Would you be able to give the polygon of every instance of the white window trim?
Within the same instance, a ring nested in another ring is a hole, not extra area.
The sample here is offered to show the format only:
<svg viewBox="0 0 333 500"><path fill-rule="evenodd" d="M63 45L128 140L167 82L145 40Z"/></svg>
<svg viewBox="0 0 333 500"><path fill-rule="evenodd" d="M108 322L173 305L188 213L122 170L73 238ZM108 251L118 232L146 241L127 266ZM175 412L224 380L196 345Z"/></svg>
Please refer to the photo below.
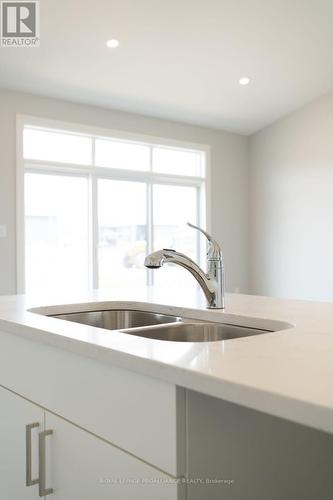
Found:
<svg viewBox="0 0 333 500"><path fill-rule="evenodd" d="M200 186L204 180L205 189L204 193L205 203L199 200L198 211L203 212L204 220L200 222L207 231L211 231L211 179L210 146L206 144L188 142L129 132L55 120L26 115L16 114L16 121L16 288L18 294L25 293L25 221L24 198L24 175L27 165L30 172L45 171L45 165L48 173L58 173L72 175L82 175L97 174L99 177L147 182L150 187L149 181L157 181L161 184L194 185ZM156 173L149 171L129 171L122 169L109 169L104 167L88 166L36 160L24 160L23 153L23 132L25 126L33 126L68 132L98 136L102 138L126 140L152 146L162 146L203 152L205 156L205 177L202 181L197 177ZM94 271L91 270L91 280L94 286L97 281L97 250L94 246L92 258ZM98 228L94 224L92 229L95 241ZM150 228L149 221L147 217L148 228ZM98 207L92 207L93 212ZM96 176L92 177L96 183ZM96 184L91 188L96 189Z"/></svg>

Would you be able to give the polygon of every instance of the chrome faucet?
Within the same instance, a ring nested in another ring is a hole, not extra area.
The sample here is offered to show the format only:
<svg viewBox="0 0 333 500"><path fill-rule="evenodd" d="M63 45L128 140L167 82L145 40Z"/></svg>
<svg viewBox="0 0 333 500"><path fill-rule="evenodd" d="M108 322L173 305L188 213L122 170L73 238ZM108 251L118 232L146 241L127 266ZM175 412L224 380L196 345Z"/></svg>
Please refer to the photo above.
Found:
<svg viewBox="0 0 333 500"><path fill-rule="evenodd" d="M201 287L207 299L208 304L207 307L211 309L224 309L224 266L221 248L217 242L204 230L190 223L186 223L191 227L199 231L206 236L208 240L207 263L207 274L191 259L185 255L172 249L165 249L154 252L148 255L145 259L144 265L148 268L155 269L162 267L166 263L170 263L180 265L189 271L197 281Z"/></svg>

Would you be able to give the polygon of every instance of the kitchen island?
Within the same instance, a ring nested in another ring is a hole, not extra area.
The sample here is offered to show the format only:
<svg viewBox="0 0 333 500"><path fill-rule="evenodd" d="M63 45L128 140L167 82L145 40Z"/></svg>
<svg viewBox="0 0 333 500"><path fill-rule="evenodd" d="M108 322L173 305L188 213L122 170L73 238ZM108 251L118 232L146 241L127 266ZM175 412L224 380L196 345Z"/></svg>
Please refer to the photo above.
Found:
<svg viewBox="0 0 333 500"><path fill-rule="evenodd" d="M149 287L130 291L95 291L77 296L37 298L22 296L0 298L0 371L1 401L0 434L2 454L1 482L4 500L32 498L49 494L58 499L170 499L191 500L224 498L229 499L332 499L333 487L330 480L333 456L333 304L286 300L227 293L225 310L207 310L201 292L193 287L188 293L172 293ZM62 320L50 316L86 311L97 311L109 309L147 311L200 321L221 323L262 330L262 334L214 342L169 342ZM6 456L14 457L4 462Z"/></svg>

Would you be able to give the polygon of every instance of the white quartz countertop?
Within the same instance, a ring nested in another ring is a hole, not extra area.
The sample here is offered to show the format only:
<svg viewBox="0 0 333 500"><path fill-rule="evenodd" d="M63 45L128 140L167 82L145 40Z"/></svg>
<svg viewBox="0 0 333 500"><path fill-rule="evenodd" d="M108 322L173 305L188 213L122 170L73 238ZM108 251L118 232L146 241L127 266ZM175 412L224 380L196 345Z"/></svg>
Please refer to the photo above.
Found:
<svg viewBox="0 0 333 500"><path fill-rule="evenodd" d="M227 294L225 311L206 310L202 293L194 287L186 293L169 292L148 287L130 291L116 290L92 291L86 294L70 296L36 298L24 296L0 297L0 331L28 338L79 354L153 377L273 415L328 432L333 433L333 304L279 299L235 294ZM217 342L189 343L159 341L60 320L28 311L32 308L45 308L40 311L49 314L124 307L132 308L168 313L192 318L254 326L264 325L268 328L275 321L281 322L281 327L288 323L292 328L261 335Z"/></svg>

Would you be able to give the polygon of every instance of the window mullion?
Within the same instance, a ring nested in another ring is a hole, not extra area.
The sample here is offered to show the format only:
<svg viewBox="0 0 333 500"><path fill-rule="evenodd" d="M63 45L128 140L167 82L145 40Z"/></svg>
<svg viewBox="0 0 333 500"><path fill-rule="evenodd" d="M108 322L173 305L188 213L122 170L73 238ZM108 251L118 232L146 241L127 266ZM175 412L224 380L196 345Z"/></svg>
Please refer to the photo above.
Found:
<svg viewBox="0 0 333 500"><path fill-rule="evenodd" d="M153 250L153 244L154 238L153 231L154 233L153 218L153 184L151 180L147 184L147 254L151 253ZM154 275L151 269L147 269L147 285L151 287L154 283ZM151 146L150 151L150 172L152 172L153 164L152 166L153 156L153 149Z"/></svg>
<svg viewBox="0 0 333 500"><path fill-rule="evenodd" d="M151 182L147 184L147 231L147 254L151 253L153 250L154 231L153 222L153 186ZM153 273L151 269L147 269L147 285L154 285L154 277Z"/></svg>
<svg viewBox="0 0 333 500"><path fill-rule="evenodd" d="M96 165L96 147L95 142L96 144L96 138L94 137L92 137L92 166L95 167Z"/></svg>
<svg viewBox="0 0 333 500"><path fill-rule="evenodd" d="M197 201L197 213L196 215L197 219L196 223L199 227L203 227L204 225L204 221L202 220L201 205L201 194L200 189L201 188L197 187L197 197L196 195ZM197 259L200 264L202 264L202 256L203 252L202 251L202 245L200 237L200 234L197 230Z"/></svg>
<svg viewBox="0 0 333 500"><path fill-rule="evenodd" d="M91 242L91 254L92 274L92 287L96 290L99 286L99 281L98 258L98 240L99 236L98 225L98 195L97 178L94 174L91 177Z"/></svg>

